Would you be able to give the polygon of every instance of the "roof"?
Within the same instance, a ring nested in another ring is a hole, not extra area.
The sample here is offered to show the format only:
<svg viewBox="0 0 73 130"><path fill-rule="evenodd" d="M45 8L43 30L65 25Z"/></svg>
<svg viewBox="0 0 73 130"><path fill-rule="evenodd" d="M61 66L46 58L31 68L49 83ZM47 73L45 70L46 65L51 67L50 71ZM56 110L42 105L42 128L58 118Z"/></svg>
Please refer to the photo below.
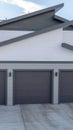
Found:
<svg viewBox="0 0 73 130"><path fill-rule="evenodd" d="M21 40L23 40L37 35L48 32L54 30L61 28L64 28L69 26L73 24L73 21L69 21L57 16L56 17L54 13L52 17L52 15L50 16L53 20L57 20L57 23L56 21L54 25L52 22L52 25L49 25L39 29L28 34L25 34L21 36L15 37L5 41L0 42L0 46L2 46L17 42ZM48 8L38 11L25 15L15 18L5 21L1 23L0 22L0 27L11 23L16 21L20 21L20 20L24 19L25 22L26 18L28 19L35 16L35 17L39 15L40 14L46 13L51 11L55 11L56 12L64 6L63 2L62 4L61 4ZM47 19L48 20L47 23L51 23L51 20L49 19ZM46 18L48 15L45 17L45 21L46 20ZM33 25L31 22L32 26L33 26Z"/></svg>
<svg viewBox="0 0 73 130"><path fill-rule="evenodd" d="M7 20L4 21L0 23L0 26L10 23L24 19L36 16L40 14L42 14L46 12L49 12L54 10L55 12L55 13L59 10L64 6L64 3L57 5L55 5L55 6L44 9L37 11L35 11L35 12L24 15L14 18Z"/></svg>
<svg viewBox="0 0 73 130"><path fill-rule="evenodd" d="M56 15L55 14L54 19L59 20L63 22L66 22L70 21L62 17Z"/></svg>
<svg viewBox="0 0 73 130"><path fill-rule="evenodd" d="M70 21L66 19L59 16L56 16L55 14L54 19L56 19L64 22L68 22ZM68 27L63 28L63 30L71 30L69 31L73 30L73 22L72 25L66 26Z"/></svg>
<svg viewBox="0 0 73 130"><path fill-rule="evenodd" d="M73 24L71 25L70 25L63 29L65 31L73 31Z"/></svg>
<svg viewBox="0 0 73 130"><path fill-rule="evenodd" d="M65 5L64 4L60 4L58 5L44 9L37 11L36 11L32 13L28 13L30 14L20 16L15 18L4 21L0 23L0 30L13 30L22 31L20 30L25 31L34 31L41 30L41 29L56 25L57 24L64 23L60 20L56 19L54 19L55 12L56 12L61 8Z"/></svg>

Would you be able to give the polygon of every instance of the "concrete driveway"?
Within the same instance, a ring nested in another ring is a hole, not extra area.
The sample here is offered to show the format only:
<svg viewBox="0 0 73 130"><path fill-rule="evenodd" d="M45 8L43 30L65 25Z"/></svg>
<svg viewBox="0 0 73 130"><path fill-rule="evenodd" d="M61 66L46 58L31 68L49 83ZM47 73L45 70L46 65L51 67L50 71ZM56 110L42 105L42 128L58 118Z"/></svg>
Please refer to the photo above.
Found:
<svg viewBox="0 0 73 130"><path fill-rule="evenodd" d="M25 130L73 130L73 104L66 104L52 105L47 104L43 105L23 105L21 106L22 116L25 128Z"/></svg>
<svg viewBox="0 0 73 130"><path fill-rule="evenodd" d="M73 130L73 104L64 104L54 105L46 104L44 105L38 104L36 105L24 105L8 106L0 106L0 130Z"/></svg>
<svg viewBox="0 0 73 130"><path fill-rule="evenodd" d="M0 106L0 130L25 130L24 127L23 120L21 115L21 111L19 110L21 110L19 105L15 106Z"/></svg>

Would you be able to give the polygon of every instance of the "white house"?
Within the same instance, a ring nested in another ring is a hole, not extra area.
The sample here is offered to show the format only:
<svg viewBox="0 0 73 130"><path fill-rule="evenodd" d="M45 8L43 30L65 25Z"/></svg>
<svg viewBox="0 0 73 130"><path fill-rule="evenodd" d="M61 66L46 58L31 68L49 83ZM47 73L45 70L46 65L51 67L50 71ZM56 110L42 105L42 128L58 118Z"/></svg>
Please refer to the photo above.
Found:
<svg viewBox="0 0 73 130"><path fill-rule="evenodd" d="M73 102L73 25L72 27L73 21L69 21L65 19L55 15L55 13L63 7L63 3L55 6L38 11L12 19L6 20L0 23L0 104L3 105L23 104L50 103L56 104L57 103L69 102Z"/></svg>

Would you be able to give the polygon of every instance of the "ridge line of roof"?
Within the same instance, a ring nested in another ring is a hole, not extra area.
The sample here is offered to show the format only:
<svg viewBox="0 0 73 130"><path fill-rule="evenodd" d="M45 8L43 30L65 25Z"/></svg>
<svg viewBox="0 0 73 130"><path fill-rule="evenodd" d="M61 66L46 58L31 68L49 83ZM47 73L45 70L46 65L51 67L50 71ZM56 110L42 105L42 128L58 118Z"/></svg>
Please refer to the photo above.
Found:
<svg viewBox="0 0 73 130"><path fill-rule="evenodd" d="M40 14L54 10L56 11L54 12L56 12L61 9L64 5L64 3L62 3L51 7L39 10L31 13L20 16L10 19L4 21L0 23L0 26L6 25L6 24L14 22L20 20L31 17L35 16L39 14Z"/></svg>

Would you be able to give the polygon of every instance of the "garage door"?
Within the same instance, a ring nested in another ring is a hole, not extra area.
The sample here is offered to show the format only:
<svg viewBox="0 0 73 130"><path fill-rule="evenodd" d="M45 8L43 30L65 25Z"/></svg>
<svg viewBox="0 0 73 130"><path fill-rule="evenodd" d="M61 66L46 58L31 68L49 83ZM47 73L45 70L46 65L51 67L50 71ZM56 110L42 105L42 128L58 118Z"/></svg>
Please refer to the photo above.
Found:
<svg viewBox="0 0 73 130"><path fill-rule="evenodd" d="M73 102L73 71L61 71L60 74L60 88L59 95L60 93L59 100L61 102Z"/></svg>
<svg viewBox="0 0 73 130"><path fill-rule="evenodd" d="M50 72L44 71L14 71L14 104L28 104L26 103L30 104L43 103L50 103L51 101L51 72L49 71Z"/></svg>
<svg viewBox="0 0 73 130"><path fill-rule="evenodd" d="M0 105L2 105L6 104L6 71L0 70Z"/></svg>

